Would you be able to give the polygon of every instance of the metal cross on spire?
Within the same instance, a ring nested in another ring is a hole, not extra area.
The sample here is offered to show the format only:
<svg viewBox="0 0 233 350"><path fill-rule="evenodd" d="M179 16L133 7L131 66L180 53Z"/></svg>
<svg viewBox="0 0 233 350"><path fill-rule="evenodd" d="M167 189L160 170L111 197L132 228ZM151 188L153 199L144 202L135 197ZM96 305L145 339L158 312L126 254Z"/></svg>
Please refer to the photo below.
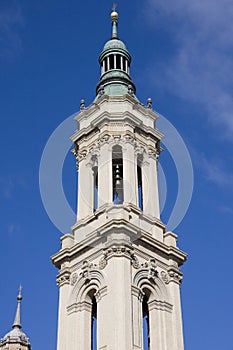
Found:
<svg viewBox="0 0 233 350"><path fill-rule="evenodd" d="M116 11L117 5L117 3L114 3L112 9L114 11Z"/></svg>
<svg viewBox="0 0 233 350"><path fill-rule="evenodd" d="M23 288L21 283L20 282L19 291L20 296L22 294L22 290Z"/></svg>

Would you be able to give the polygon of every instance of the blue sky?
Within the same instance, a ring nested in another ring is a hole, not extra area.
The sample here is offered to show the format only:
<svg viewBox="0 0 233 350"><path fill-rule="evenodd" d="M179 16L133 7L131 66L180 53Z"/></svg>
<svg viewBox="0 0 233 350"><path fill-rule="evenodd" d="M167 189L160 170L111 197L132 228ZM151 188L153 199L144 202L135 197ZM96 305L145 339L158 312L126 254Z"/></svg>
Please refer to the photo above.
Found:
<svg viewBox="0 0 233 350"><path fill-rule="evenodd" d="M119 0L118 5L120 15L119 35L126 43L133 58L131 74L137 88L137 95L144 104L148 97L152 97L154 108L167 118L179 132L189 150L193 164L195 180L192 202L184 219L175 231L179 236L179 247L189 254L189 259L182 269L184 276L181 292L182 296L185 344L187 350L222 349L231 349L233 341L232 322L233 305L232 300L231 261L233 238L233 208L232 204L233 186L233 144L232 55L233 7L230 0L198 0L190 2L182 0L136 0L131 3ZM55 280L57 272L48 258L60 248L59 241L60 234L48 218L41 201L38 181L40 159L47 140L56 127L79 109L79 100L84 97L87 105L92 102L99 77L98 56L105 42L110 36L110 24L109 15L112 5L110 1L54 1L0 0L0 140L1 144L0 159L1 168L0 175L0 238L1 274L0 303L0 336L4 335L12 325L15 310L17 291L20 281L23 285L23 328L30 338L34 350L44 349L55 349L58 292ZM162 217L164 221L168 220L176 197L177 183L176 169L166 148L160 157L168 185L168 197ZM63 170L63 184L69 202L75 208L76 184L75 162L72 155L68 153Z"/></svg>

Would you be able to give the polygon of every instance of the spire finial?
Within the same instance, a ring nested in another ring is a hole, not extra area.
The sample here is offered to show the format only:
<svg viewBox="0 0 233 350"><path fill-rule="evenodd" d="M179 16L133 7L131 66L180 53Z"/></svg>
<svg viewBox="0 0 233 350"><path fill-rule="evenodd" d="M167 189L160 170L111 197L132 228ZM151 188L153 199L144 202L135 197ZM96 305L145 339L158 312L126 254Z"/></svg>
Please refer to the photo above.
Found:
<svg viewBox="0 0 233 350"><path fill-rule="evenodd" d="M115 2L112 9L113 10L111 14L112 24L112 38L118 38L117 31L118 17L119 17L117 12L116 11L117 5Z"/></svg>
<svg viewBox="0 0 233 350"><path fill-rule="evenodd" d="M20 284L19 288L19 292L17 298L18 301L17 308L14 321L12 328L20 328L18 329L22 328L21 323L21 301L23 297L22 296L22 285Z"/></svg>
<svg viewBox="0 0 233 350"><path fill-rule="evenodd" d="M117 3L114 3L112 9L113 12L115 12L117 7Z"/></svg>

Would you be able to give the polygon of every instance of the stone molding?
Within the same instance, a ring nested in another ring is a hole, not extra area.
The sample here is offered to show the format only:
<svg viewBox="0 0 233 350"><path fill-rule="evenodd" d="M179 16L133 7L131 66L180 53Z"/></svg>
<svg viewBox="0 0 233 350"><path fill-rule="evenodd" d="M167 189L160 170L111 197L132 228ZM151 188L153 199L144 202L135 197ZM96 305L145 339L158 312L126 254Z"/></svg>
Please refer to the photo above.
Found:
<svg viewBox="0 0 233 350"><path fill-rule="evenodd" d="M120 145L124 149L124 144L130 143L134 147L136 156L140 155L147 154L149 158L153 158L157 160L161 151L160 145L160 141L152 141L156 143L155 147L149 146L145 143L143 143L137 140L136 139L134 134L130 132L127 132L123 134L120 133L118 134L103 133L105 134L98 136L98 140L94 140L88 147L79 147L76 141L74 144L74 148L72 151L76 158L77 163L79 163L83 160L87 158L88 154L90 157L94 155L99 156L101 146L107 143L112 147L115 145ZM118 124L124 125L124 123L115 123Z"/></svg>
<svg viewBox="0 0 233 350"><path fill-rule="evenodd" d="M57 276L57 277L56 281L58 286L61 287L64 285L69 284L70 284L70 277L71 273L69 269L65 268L61 270Z"/></svg>
<svg viewBox="0 0 233 350"><path fill-rule="evenodd" d="M134 286L141 290L144 295L144 290L149 290L150 292L150 296L149 301L156 300L169 302L170 299L169 296L168 290L163 280L161 279L157 270L157 265L155 259L150 259L148 262L144 263L142 267L137 270L133 277L133 286Z"/></svg>
<svg viewBox="0 0 233 350"><path fill-rule="evenodd" d="M79 274L76 270L71 276L70 283L73 288L71 292L69 305L77 304L86 301L90 301L88 296L91 291L95 291L96 298L98 301L107 294L107 287L105 282L105 278L103 274L100 270L97 265L93 264L86 260L84 260L81 268L81 272L79 269Z"/></svg>
<svg viewBox="0 0 233 350"><path fill-rule="evenodd" d="M71 305L67 307L67 311L68 315L76 312L82 311L86 311L91 312L92 308L92 303L87 301L81 301L83 302L78 302Z"/></svg>
<svg viewBox="0 0 233 350"><path fill-rule="evenodd" d="M175 267L171 267L167 270L169 271L161 271L160 276L161 274L161 279L163 280L165 284L170 284L168 283L173 282L179 284L181 284L182 283L183 275L179 269Z"/></svg>
<svg viewBox="0 0 233 350"><path fill-rule="evenodd" d="M149 311L151 311L155 309L158 310L166 311L171 313L173 309L173 305L165 301L157 300L153 300L148 302L148 307Z"/></svg>

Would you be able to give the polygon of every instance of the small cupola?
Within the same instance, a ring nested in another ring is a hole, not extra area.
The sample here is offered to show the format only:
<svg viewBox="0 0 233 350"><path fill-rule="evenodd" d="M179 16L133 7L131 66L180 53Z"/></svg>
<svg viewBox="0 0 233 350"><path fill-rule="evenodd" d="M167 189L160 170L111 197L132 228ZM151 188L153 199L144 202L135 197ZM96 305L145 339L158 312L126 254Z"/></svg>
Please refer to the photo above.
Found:
<svg viewBox="0 0 233 350"><path fill-rule="evenodd" d="M24 332L22 331L21 318L21 304L22 298L23 298L21 293L22 287L20 287L18 296L17 297L17 305L15 317L14 322L12 326L12 330L6 334L3 338L4 339L0 339L0 349L7 350L5 349L12 350L18 349L25 350L31 350L31 346L28 338Z"/></svg>
<svg viewBox="0 0 233 350"><path fill-rule="evenodd" d="M97 97L101 95L106 94L112 96L120 96L128 93L134 96L136 92L136 88L130 76L130 72L131 56L124 43L118 37L118 14L115 9L111 12L112 28L112 36L110 40L106 42L102 51L99 57L99 61L101 68L101 75L100 80L96 88L96 93Z"/></svg>

